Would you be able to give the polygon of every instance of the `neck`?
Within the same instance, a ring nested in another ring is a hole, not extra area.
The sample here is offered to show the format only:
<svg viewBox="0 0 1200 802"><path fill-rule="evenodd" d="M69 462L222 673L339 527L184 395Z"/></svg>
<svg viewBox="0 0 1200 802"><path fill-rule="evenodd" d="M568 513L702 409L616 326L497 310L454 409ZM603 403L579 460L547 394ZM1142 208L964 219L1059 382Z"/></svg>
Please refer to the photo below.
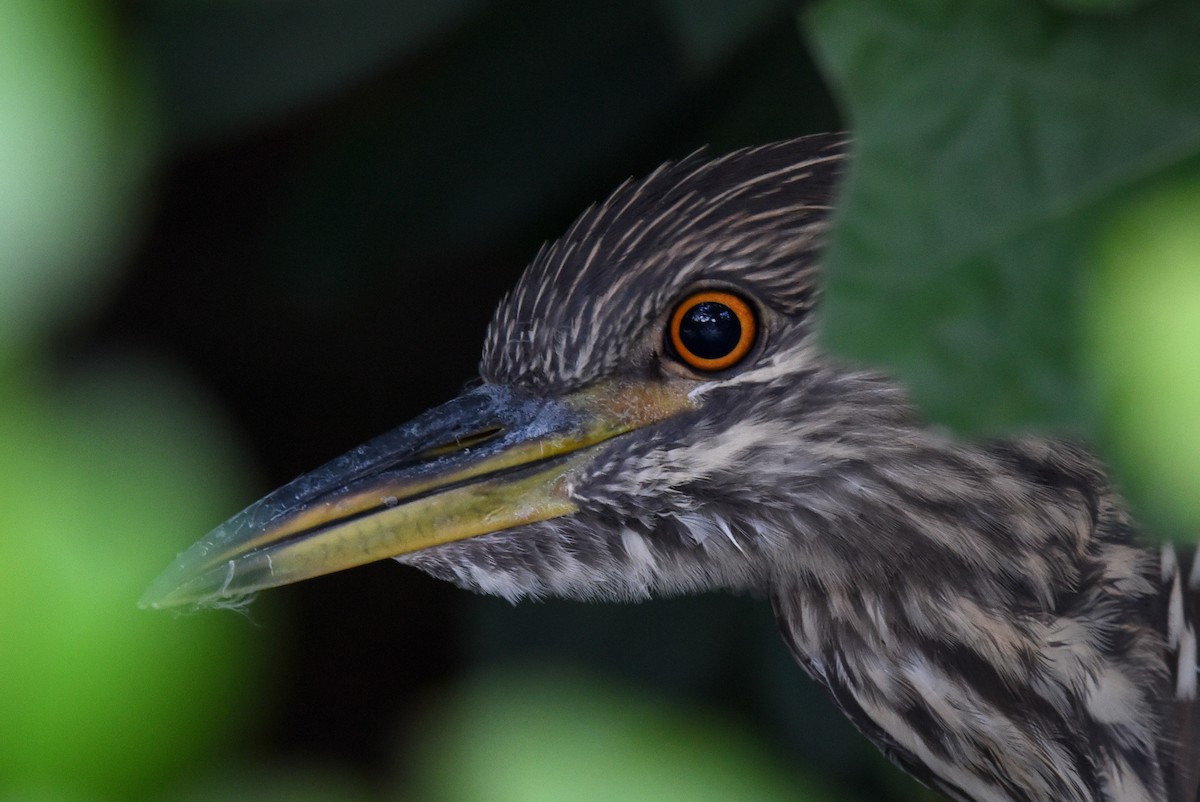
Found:
<svg viewBox="0 0 1200 802"><path fill-rule="evenodd" d="M796 656L859 727L903 767L955 800L1151 801L1165 799L1160 698L1170 693L1163 628L1165 616L1157 551L1138 546L1127 517L1093 459L1074 447L1031 440L973 450L914 433L892 453L846 465L822 491L829 514L819 535L799 537L796 558L776 574L774 599L781 625Z"/></svg>

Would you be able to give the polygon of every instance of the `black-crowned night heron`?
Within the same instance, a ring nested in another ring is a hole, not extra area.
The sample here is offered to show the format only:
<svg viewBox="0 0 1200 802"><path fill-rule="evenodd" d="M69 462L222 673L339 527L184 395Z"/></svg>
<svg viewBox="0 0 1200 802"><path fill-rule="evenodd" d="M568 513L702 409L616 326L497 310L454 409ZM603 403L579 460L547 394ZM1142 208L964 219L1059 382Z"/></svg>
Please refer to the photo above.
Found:
<svg viewBox="0 0 1200 802"><path fill-rule="evenodd" d="M260 500L185 552L149 590L143 604L154 607L220 603L258 590L390 557L474 590L514 599L537 595L612 601L718 589L769 593L790 650L854 723L894 761L951 799L978 802L1194 802L1200 768L1192 601L1200 570L1183 568L1172 549L1143 544L1097 461L1079 448L1039 439L967 445L920 426L901 389L881 376L826 359L813 339L821 245L845 152L841 137L821 136L667 165L585 212L561 240L543 249L499 308L485 339L479 386Z"/></svg>

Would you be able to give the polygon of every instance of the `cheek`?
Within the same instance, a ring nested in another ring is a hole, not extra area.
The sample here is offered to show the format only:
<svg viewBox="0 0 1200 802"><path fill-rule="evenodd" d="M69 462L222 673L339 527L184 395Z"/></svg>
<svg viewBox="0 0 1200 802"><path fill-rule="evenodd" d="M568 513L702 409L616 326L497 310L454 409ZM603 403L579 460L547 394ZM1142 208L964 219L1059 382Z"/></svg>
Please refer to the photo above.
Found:
<svg viewBox="0 0 1200 802"><path fill-rule="evenodd" d="M526 597L540 595L536 578L526 569L515 565L499 566L486 559L477 544L464 541L434 547L423 551L397 557L397 561L414 567L440 580L448 582L466 590L484 594L498 596L514 602Z"/></svg>
<svg viewBox="0 0 1200 802"><path fill-rule="evenodd" d="M399 563L413 567L438 579L464 587L469 587L469 569L471 561L459 542L434 547L417 552L397 556L393 558Z"/></svg>
<svg viewBox="0 0 1200 802"><path fill-rule="evenodd" d="M587 471L576 477L568 484L567 491L572 501L584 512L618 524L645 521L676 508L681 500L675 483L684 477L672 466L669 453L664 450L652 449L641 453L615 452L603 455L587 467Z"/></svg>

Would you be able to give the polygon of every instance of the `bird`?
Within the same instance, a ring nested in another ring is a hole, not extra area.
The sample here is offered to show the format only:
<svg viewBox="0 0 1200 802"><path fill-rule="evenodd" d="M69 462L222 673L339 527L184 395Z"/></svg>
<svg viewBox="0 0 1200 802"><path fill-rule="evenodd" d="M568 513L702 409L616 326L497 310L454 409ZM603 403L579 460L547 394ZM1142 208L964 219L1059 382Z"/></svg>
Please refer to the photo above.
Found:
<svg viewBox="0 0 1200 802"><path fill-rule="evenodd" d="M880 370L826 354L818 338L823 259L854 142L847 134L819 134L710 157L702 152L665 164L584 211L559 240L543 246L498 307L486 332L477 380L457 397L269 494L184 551L148 589L140 604L153 608L235 605L264 589L390 557L470 590L514 600L547 597L615 602L717 590L765 594L791 654L858 729L898 766L954 802L1197 802L1200 779L1195 618L1200 565L1181 549L1144 538L1103 464L1080 444L1032 436L972 442L923 421L902 385Z"/></svg>

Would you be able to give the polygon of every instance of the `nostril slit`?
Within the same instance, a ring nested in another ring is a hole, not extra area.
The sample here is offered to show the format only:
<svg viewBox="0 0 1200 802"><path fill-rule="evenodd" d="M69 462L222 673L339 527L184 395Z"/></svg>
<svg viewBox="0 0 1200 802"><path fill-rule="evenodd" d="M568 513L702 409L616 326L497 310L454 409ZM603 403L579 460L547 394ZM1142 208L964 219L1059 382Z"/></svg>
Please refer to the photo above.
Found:
<svg viewBox="0 0 1200 802"><path fill-rule="evenodd" d="M434 458L443 456L474 447L492 440L504 433L505 429L501 426L492 426L462 435L424 450L418 455L418 459Z"/></svg>

